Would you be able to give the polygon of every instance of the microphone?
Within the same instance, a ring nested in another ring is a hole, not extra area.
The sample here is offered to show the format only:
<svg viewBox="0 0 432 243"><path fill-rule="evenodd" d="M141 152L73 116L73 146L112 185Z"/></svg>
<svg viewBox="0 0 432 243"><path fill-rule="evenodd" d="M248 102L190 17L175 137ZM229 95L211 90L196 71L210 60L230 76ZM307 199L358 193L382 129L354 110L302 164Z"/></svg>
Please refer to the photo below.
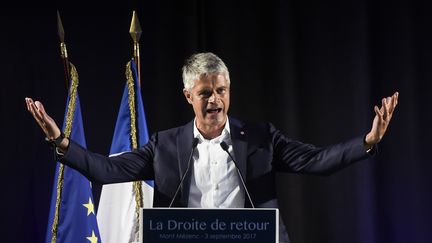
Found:
<svg viewBox="0 0 432 243"><path fill-rule="evenodd" d="M173 197L169 205L169 208L171 208L174 201L177 196L178 193L189 170L190 170L190 166L192 159L194 151L199 141L199 139L198 138L194 138L192 144L191 152L189 157L188 162L187 168L181 179L179 184Z"/></svg>
<svg viewBox="0 0 432 243"><path fill-rule="evenodd" d="M225 143L227 142L222 141L220 144L220 145L225 152L227 152L227 153L232 160L236 168L242 184L244 188L250 203L251 203L252 208L256 208L255 207L253 203L247 188L245 184L244 179L242 175L240 170L236 161L228 150L229 146Z"/></svg>

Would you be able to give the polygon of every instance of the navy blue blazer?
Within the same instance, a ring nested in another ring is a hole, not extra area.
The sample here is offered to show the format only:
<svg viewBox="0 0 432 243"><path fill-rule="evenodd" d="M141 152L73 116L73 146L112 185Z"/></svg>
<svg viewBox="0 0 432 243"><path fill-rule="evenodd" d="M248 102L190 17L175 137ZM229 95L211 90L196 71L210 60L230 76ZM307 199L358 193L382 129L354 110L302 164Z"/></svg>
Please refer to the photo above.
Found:
<svg viewBox="0 0 432 243"><path fill-rule="evenodd" d="M278 207L276 198L275 177L275 172L288 172L326 175L341 169L355 162L369 157L365 150L363 137L359 137L334 145L322 148L292 140L286 137L270 123L247 123L230 117L230 130L234 155L254 203L258 207ZM185 172L191 150L193 138L193 120L186 125L155 133L146 145L133 152L129 152L113 157L108 157L90 152L71 141L67 152L59 161L79 171L92 181L103 183L113 183L142 180L155 180L154 197L154 207L168 207L182 176ZM187 207L189 195L190 173L188 173L181 191L174 204L177 207ZM250 203L246 200L245 207L250 207Z"/></svg>

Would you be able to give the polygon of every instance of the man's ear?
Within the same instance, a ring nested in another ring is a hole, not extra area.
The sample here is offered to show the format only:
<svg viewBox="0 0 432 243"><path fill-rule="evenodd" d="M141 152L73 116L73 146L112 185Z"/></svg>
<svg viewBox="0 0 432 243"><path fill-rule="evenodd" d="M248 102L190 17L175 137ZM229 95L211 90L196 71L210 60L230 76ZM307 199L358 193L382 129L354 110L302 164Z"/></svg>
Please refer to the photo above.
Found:
<svg viewBox="0 0 432 243"><path fill-rule="evenodd" d="M192 104L192 96L190 92L188 90L184 89L183 88L183 92L186 99L189 104Z"/></svg>

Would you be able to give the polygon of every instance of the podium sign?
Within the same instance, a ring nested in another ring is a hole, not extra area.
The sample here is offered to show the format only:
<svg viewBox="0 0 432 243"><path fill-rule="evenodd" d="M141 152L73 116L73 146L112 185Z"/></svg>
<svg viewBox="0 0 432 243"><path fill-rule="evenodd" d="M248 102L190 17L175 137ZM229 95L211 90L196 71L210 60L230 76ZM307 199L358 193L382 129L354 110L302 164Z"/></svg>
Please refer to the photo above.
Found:
<svg viewBox="0 0 432 243"><path fill-rule="evenodd" d="M186 208L141 208L140 227L140 240L144 243L199 243L216 242L257 243L267 243L278 242L279 234L279 213L278 209L211 209Z"/></svg>

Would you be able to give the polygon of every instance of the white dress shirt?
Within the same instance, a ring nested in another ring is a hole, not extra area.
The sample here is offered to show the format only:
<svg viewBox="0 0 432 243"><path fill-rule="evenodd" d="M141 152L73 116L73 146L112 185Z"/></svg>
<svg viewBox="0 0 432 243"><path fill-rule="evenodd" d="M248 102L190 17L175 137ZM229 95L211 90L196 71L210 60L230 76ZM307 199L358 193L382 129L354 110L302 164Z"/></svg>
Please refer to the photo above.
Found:
<svg viewBox="0 0 432 243"><path fill-rule="evenodd" d="M200 133L196 126L196 120L194 123L194 135L199 141L193 156L193 169L191 175L191 180L188 204L188 207L211 208L243 208L245 201L245 195L235 164L225 151L221 148L220 143L224 140L229 147L229 151L234 157L230 132L229 122L228 119L220 136L210 140L204 138Z"/></svg>

